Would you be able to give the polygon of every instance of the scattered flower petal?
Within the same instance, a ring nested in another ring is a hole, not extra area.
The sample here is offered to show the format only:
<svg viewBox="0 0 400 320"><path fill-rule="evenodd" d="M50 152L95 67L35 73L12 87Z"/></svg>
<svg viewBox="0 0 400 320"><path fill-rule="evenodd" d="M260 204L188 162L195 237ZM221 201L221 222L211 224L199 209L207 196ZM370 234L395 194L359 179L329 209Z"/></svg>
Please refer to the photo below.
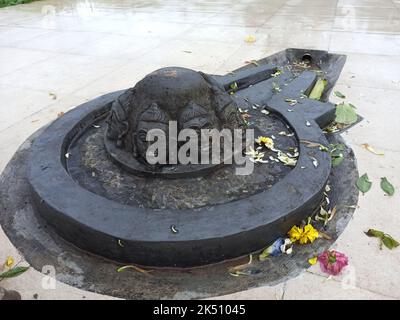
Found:
<svg viewBox="0 0 400 320"><path fill-rule="evenodd" d="M172 233L176 234L180 232L179 231L176 227L175 225L171 225L170 228Z"/></svg>
<svg viewBox="0 0 400 320"><path fill-rule="evenodd" d="M295 166L297 163L297 159L289 157L289 156L280 151L278 151L278 156L277 156L280 162L281 161L284 165L291 166Z"/></svg>
<svg viewBox="0 0 400 320"><path fill-rule="evenodd" d="M14 261L13 257L9 256L8 256L5 263L5 266L8 268L12 267L14 263Z"/></svg>
<svg viewBox="0 0 400 320"><path fill-rule="evenodd" d="M296 105L298 102L297 100L293 99L285 99L285 102L288 102L289 105L292 106Z"/></svg>
<svg viewBox="0 0 400 320"><path fill-rule="evenodd" d="M303 233L299 240L300 245L301 244L305 244L309 242L312 243L318 238L319 234L317 230L310 224L308 224L304 226Z"/></svg>
<svg viewBox="0 0 400 320"><path fill-rule="evenodd" d="M294 133L288 133L284 131L282 131L278 133L279 135L284 136L290 137L294 136Z"/></svg>
<svg viewBox="0 0 400 320"><path fill-rule="evenodd" d="M245 42L250 43L254 43L256 41L256 37L253 35L248 35L247 37L246 35Z"/></svg>
<svg viewBox="0 0 400 320"><path fill-rule="evenodd" d="M265 153L263 153L257 150L254 150L254 148L250 146L248 151L244 153L246 154L245 155L249 156L249 160L254 163L267 163L267 162L264 158Z"/></svg>
<svg viewBox="0 0 400 320"><path fill-rule="evenodd" d="M281 92L281 90L279 86L279 85L274 82L273 81L272 86L273 90L276 92Z"/></svg>
<svg viewBox="0 0 400 320"><path fill-rule="evenodd" d="M289 236L291 241L294 242L298 241L302 235L303 231L303 229L296 226L293 226L289 232L288 233Z"/></svg>
<svg viewBox="0 0 400 320"><path fill-rule="evenodd" d="M255 141L257 144L262 145L266 147L271 150L274 149L274 142L271 138L264 136L259 136Z"/></svg>
<svg viewBox="0 0 400 320"><path fill-rule="evenodd" d="M310 158L312 161L314 167L316 168L320 165L319 164L318 160L314 157L310 156Z"/></svg>

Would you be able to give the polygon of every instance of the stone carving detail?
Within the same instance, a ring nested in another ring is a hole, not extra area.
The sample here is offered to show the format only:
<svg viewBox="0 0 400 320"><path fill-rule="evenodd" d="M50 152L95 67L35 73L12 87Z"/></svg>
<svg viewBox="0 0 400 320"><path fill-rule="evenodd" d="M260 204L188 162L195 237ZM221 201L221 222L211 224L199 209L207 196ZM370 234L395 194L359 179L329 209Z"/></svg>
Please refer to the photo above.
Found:
<svg viewBox="0 0 400 320"><path fill-rule="evenodd" d="M238 106L229 94L209 75L183 68L162 68L148 75L135 86L122 94L113 102L107 122L107 138L115 142L117 146L131 152L133 156L143 160L150 142L146 141L147 132L152 129L162 129L168 138L169 121L177 121L178 130L190 128L199 132L202 129L221 129L225 128L232 129L244 127L243 120L238 110Z"/></svg>

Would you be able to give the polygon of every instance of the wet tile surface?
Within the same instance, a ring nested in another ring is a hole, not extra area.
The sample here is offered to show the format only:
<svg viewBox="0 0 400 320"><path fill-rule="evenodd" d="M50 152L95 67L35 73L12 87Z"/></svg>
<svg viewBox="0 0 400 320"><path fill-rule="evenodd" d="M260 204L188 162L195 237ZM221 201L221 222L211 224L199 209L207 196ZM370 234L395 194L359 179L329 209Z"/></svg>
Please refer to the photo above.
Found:
<svg viewBox="0 0 400 320"><path fill-rule="evenodd" d="M367 172L374 182L373 190L361 198L354 218L334 246L349 255L356 279L352 288L345 287L341 278L326 281L316 265L300 276L274 287L264 287L222 297L226 299L327 299L371 299L400 298L400 259L399 250L379 250L376 240L364 236L363 231L369 228L381 229L400 239L398 211L399 191L391 198L384 197L379 187L379 178L386 175L398 189L400 185L398 159L400 155L399 130L400 106L400 0L290 0L204 1L62 0L47 0L0 9L0 96L3 102L0 106L0 170L2 170L20 144L38 128L57 117L57 113L65 111L98 95L132 86L146 74L161 67L173 65L188 67L206 72L223 74L242 65L247 61L261 58L288 47L314 48L347 54L348 59L337 86L357 108L365 120L343 136L353 148L357 157L360 173ZM41 286L41 273L30 269L30 276L5 281L4 285L21 291L24 298L32 299L34 293L39 293L39 298L95 299L104 297L79 290L60 283L56 290L44 290ZM8 254L18 256L16 249L9 242L4 233L0 232L0 264ZM359 147L365 142L385 152L385 156L376 156ZM253 34L257 40L253 43L245 43L244 38Z"/></svg>

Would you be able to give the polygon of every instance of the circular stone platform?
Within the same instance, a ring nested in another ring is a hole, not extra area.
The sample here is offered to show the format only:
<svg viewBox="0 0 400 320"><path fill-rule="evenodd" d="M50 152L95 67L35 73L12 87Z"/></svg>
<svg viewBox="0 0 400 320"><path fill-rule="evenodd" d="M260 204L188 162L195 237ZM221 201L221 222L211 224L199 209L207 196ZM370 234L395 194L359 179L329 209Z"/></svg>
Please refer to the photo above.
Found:
<svg viewBox="0 0 400 320"><path fill-rule="evenodd" d="M321 102L306 98L321 72L331 85L335 83L344 64L344 57L320 51L307 52L315 63L306 70L298 70L296 59L304 57L305 50L289 49L260 61L260 66L240 69L230 76L212 76L181 68L164 68L151 74L133 88L108 94L77 107L33 135L18 151L3 173L0 183L1 208L0 223L9 237L34 267L40 269L46 265L54 265L59 280L86 289L127 298L198 298L229 293L279 281L307 266L307 260L330 245L342 231L353 211L358 197L354 182L358 176L352 151L346 147L344 161L339 167L331 168L331 155L318 145L342 142L339 135L325 135L321 129L334 120L335 106L326 101L330 88L323 94ZM295 166L287 166L277 159L276 151L264 149L266 163L256 164L252 174L242 176L235 174L236 164L205 167L169 164L156 167L148 164L145 156L148 143L142 138L148 130L155 128L166 131L171 124L170 120L176 121L180 130L210 128L235 130L244 127L254 129L255 136L271 136L279 153L296 159ZM294 248L294 254L261 261L254 259L246 268L246 276L232 279L228 268L244 263L251 254L257 254L277 238L285 235L292 225L303 223L317 212L325 199L327 182L330 186L330 208L337 207L337 213L325 229L331 240L318 240L311 245ZM175 77L196 79L195 93L188 88L176 91L174 87ZM146 272L136 266L123 273L116 273L117 267L126 264L145 266ZM146 87L138 91L149 78L157 90ZM318 66L321 70L307 70Z"/></svg>
<svg viewBox="0 0 400 320"><path fill-rule="evenodd" d="M333 240L318 239L312 244L304 246L295 245L292 255L283 255L259 262L255 254L250 269L249 276L232 277L228 271L230 267L247 263L249 259L248 255L231 261L203 267L188 269L153 269L146 274L129 269L119 273L117 269L123 265L87 253L66 242L54 232L53 228L40 216L34 213L29 186L26 179L29 154L36 137L44 130L40 130L27 140L18 150L3 172L0 179L0 223L7 236L32 267L40 271L46 266L54 266L57 280L85 290L127 299L194 299L223 295L265 285L274 285L296 275L309 266L308 259L330 247L344 229L351 218L358 200L358 191L355 186L358 175L353 152L347 148L344 153L345 159L340 166L333 168L328 180L332 190L329 195L332 205L337 207L337 213L324 230ZM344 143L338 136L329 136L329 143Z"/></svg>

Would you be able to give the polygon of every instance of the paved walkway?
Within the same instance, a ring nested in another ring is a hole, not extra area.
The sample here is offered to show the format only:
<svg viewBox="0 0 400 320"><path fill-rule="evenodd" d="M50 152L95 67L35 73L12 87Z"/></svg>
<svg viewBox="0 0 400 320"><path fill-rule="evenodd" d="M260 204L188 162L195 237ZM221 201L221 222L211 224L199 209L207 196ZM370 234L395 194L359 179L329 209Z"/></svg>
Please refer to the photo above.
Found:
<svg viewBox="0 0 400 320"><path fill-rule="evenodd" d="M349 58L336 88L348 96L365 120L343 136L356 152L360 173L367 172L374 184L372 190L360 199L354 218L334 246L349 256L351 265L344 280L355 277L355 287L344 286L342 278L328 279L314 266L299 276L275 287L266 287L230 295L225 298L296 299L364 298L369 299L400 298L400 250L379 250L377 240L366 237L363 232L370 228L380 229L400 239L400 124L400 0L271 0L221 1L93 0L50 0L0 9L0 172L18 147L29 135L64 111L103 93L132 86L145 75L157 68L174 65L188 67L212 73L225 73L240 66L247 60L261 58L288 47L315 48L346 54ZM39 272L31 270L23 276L1 282L5 287L18 289L26 300L38 293L39 299L54 298L76 299L105 297L73 288L60 283L55 290L43 290L41 286L42 277ZM7 255L18 257L17 252L0 229L0 261L4 261ZM382 175L388 177L397 188L397 194L391 198L385 197L379 187L379 179ZM383 157L375 156L359 146L365 142L385 152ZM245 43L244 38L250 34L256 37L256 43Z"/></svg>

